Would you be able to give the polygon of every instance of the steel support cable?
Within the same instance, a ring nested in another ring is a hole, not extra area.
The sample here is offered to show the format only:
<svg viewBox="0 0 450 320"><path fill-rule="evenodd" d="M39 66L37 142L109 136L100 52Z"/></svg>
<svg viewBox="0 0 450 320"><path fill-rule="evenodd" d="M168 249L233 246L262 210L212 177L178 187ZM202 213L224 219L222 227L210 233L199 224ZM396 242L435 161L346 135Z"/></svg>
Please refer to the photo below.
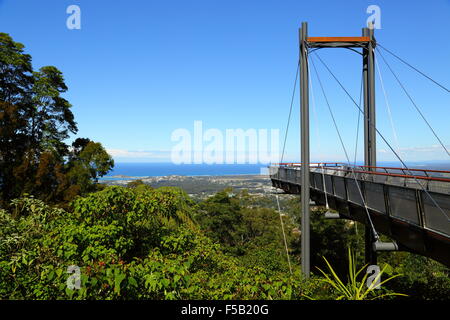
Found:
<svg viewBox="0 0 450 320"><path fill-rule="evenodd" d="M361 114L358 112L357 111L358 115L357 130L355 145L354 164L352 165L356 166L356 162L358 145L359 134L360 122ZM363 93L363 82L364 80L363 73L362 71L361 76L360 92L359 99L359 106L361 106L361 102ZM358 225L359 224L355 223L355 232L357 236L358 234ZM359 238L357 238L357 243L359 246Z"/></svg>
<svg viewBox="0 0 450 320"><path fill-rule="evenodd" d="M285 233L283 220L282 217L280 205L278 195L278 193L276 193L276 197L278 209L282 231L286 253L288 263L291 276L292 274L292 270L289 253L288 250L287 242Z"/></svg>
<svg viewBox="0 0 450 320"><path fill-rule="evenodd" d="M375 62L376 68L377 70L385 100L385 102L389 117L391 126L394 136L395 142L397 147L397 151L401 154L399 144L398 137L393 121L390 104L389 103L387 93L385 89L384 82L381 73L379 65L376 59Z"/></svg>
<svg viewBox="0 0 450 320"><path fill-rule="evenodd" d="M404 60L394 53L383 46L377 42L377 46L381 47L384 50L399 60L403 63L411 68L420 74L434 83L438 86L445 90L445 91L450 92L450 90L427 75Z"/></svg>
<svg viewBox="0 0 450 320"><path fill-rule="evenodd" d="M296 74L293 89L291 99L290 107L287 124L285 134L282 152L280 163L283 163L283 159L285 151L286 144L287 138L292 112L294 101L296 89L298 78L300 65L300 61L298 61L297 66Z"/></svg>
<svg viewBox="0 0 450 320"><path fill-rule="evenodd" d="M413 105L422 118L434 135L448 155L450 158L450 153L441 140L431 125L427 120L423 114L420 109L414 101L400 80L386 60L380 51L380 50L376 49L384 62L388 67L391 72Z"/></svg>
<svg viewBox="0 0 450 320"><path fill-rule="evenodd" d="M329 210L329 205L327 195L326 185L325 176L324 169L325 171L324 164L322 163L318 165L321 166L322 172L323 186L326 202L326 209Z"/></svg>
<svg viewBox="0 0 450 320"><path fill-rule="evenodd" d="M358 108L360 112L369 123L369 125L373 126L377 133L382 139L393 153L396 157L401 163L406 171L412 176L415 181L428 196L431 200L435 206L437 208L446 216L448 221L450 221L450 218L429 193L426 189L412 173L398 154L387 140L376 127L360 107L338 79L337 78L325 62L315 53L317 57L325 67L335 80L357 108Z"/></svg>
<svg viewBox="0 0 450 320"><path fill-rule="evenodd" d="M360 114L358 111L357 133L356 136L355 146L354 161L354 166L356 166L357 151L358 145L359 134L360 120ZM361 104L363 88L363 74L362 72L361 77L360 91L359 100L359 107Z"/></svg>
<svg viewBox="0 0 450 320"><path fill-rule="evenodd" d="M327 194L326 189L325 179L324 172L324 164L322 163L324 159L323 158L321 154L321 138L320 140L318 121L316 111L317 105L316 107L314 90L310 73L308 73L309 83L311 92L312 100L312 107L314 120L316 124L315 129L316 127L316 133L318 140L318 147L320 156L319 157L321 162L318 167L321 167L322 173L323 185L326 203L326 209L329 210L329 206Z"/></svg>
<svg viewBox="0 0 450 320"><path fill-rule="evenodd" d="M292 112L294 101L300 66L300 61L298 61L297 66L293 89L292 92L290 107L287 123L284 140L280 163L283 163L283 159L285 151L286 144L288 133ZM288 263L290 272L291 276L292 274L292 268L291 266L286 237L284 228L284 224L282 219L282 215L279 200L278 193L276 193L276 198L279 216L280 216L280 220L284 242L285 249Z"/></svg>
<svg viewBox="0 0 450 320"><path fill-rule="evenodd" d="M374 236L374 240L379 240L379 236L374 226L365 200L363 196L362 191L355 174L353 167L351 165L350 159L341 135L336 121L324 89L322 82L320 78L316 67L313 59L311 59L312 64L315 71L316 76L320 85L322 93L326 102L327 106L337 133L342 147L344 151L348 164L351 169L354 180L359 192L359 193L364 205L368 220ZM317 52L316 55L317 57Z"/></svg>
<svg viewBox="0 0 450 320"><path fill-rule="evenodd" d="M322 150L321 143L320 133L317 114L317 107L315 103L315 97L314 90L311 79L311 75L312 74L308 73L310 87L312 99L312 106L313 116L315 124L315 129L318 142L318 148L320 161L324 160L323 159L323 157L321 154Z"/></svg>

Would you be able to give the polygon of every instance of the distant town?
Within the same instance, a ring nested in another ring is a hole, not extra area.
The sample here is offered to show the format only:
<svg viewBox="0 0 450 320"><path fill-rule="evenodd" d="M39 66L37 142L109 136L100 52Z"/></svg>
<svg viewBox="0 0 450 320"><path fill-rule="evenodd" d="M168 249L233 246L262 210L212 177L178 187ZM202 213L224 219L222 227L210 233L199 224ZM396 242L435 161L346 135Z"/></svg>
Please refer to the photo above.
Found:
<svg viewBox="0 0 450 320"><path fill-rule="evenodd" d="M203 199L224 189L230 187L236 192L246 189L251 194L263 196L275 192L271 185L270 179L268 175L235 175L213 176L185 176L175 175L155 177L131 177L120 175L116 176L112 176L108 179L100 180L101 183L108 185L114 185L125 186L131 182L139 180L146 184L156 188L164 186L172 186L179 187L186 191L193 198Z"/></svg>

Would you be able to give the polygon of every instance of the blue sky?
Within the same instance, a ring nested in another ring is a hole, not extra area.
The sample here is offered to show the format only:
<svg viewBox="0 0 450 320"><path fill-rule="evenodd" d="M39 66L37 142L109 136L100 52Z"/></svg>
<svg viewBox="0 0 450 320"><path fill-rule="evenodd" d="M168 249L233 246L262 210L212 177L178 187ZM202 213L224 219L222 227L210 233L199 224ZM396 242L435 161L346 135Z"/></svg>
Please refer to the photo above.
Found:
<svg viewBox="0 0 450 320"><path fill-rule="evenodd" d="M132 0L128 1L82 0L0 0L0 31L8 33L17 41L23 43L32 56L35 70L44 65L56 65L64 74L69 90L64 96L72 103L79 129L78 136L100 141L114 156L117 161L167 161L172 147L171 133L178 128L193 130L194 120L201 120L205 129L279 129L281 138L284 134L298 55L298 27L302 21L308 21L310 36L359 36L368 16L367 7L373 3L381 8L381 30L376 30L376 38L380 43L445 85L449 87L450 45L447 23L450 19L450 0L418 1L311 1L195 0L173 1ZM382 88L377 76L377 126L394 147L399 148L404 160L449 160L447 156L400 89L381 60L380 67L390 106L396 135L389 119ZM385 55L445 144L450 146L449 111L450 97L447 93ZM346 159L313 74L316 107L311 112L311 159L319 161L340 161ZM357 111L322 67L317 64L346 146L352 159L356 141ZM320 56L326 61L356 99L359 94L361 57L350 50L319 50ZM288 136L285 160L299 160L299 99L297 95ZM66 8L73 3L81 8L81 30L69 30L66 26ZM395 159L379 138L378 160ZM357 159L362 159L361 141Z"/></svg>

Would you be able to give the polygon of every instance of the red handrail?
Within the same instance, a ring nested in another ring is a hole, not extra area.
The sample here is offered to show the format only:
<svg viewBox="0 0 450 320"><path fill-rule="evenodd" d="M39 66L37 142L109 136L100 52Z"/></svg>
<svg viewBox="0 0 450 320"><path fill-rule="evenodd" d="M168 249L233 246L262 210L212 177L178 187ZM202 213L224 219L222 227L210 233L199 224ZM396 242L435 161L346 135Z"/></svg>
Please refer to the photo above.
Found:
<svg viewBox="0 0 450 320"><path fill-rule="evenodd" d="M429 172L442 173L446 173L450 174L450 171L441 170L429 169L410 168L406 169L407 168L389 167L371 166L359 165L355 165L355 166L340 162L325 162L321 163L310 163L310 165L322 165L324 166L332 164L334 165L338 165L358 167L370 168L381 169L386 169L397 170L406 171L404 170L410 171ZM291 165L303 165L300 163L275 163L272 165L282 165L286 166ZM318 166L316 167L320 167L322 166Z"/></svg>
<svg viewBox="0 0 450 320"><path fill-rule="evenodd" d="M332 170L338 171L351 172L378 175L396 177L406 178L413 179L417 179L435 181L446 182L450 183L450 178L442 178L426 176L422 176L410 175L390 173L386 172L386 173L374 171L357 170L345 169L333 168ZM435 170L419 169L407 169L410 171L434 172L441 173L450 173L450 171ZM408 170L404 168L381 167L367 166L358 166L356 167L386 169ZM349 165L341 163L335 162L337 163L311 163L314 164L342 164L346 166ZM284 163L278 165L288 165L297 164L301 165L301 163ZM312 168L323 168L323 166L313 166Z"/></svg>
<svg viewBox="0 0 450 320"><path fill-rule="evenodd" d="M369 166L359 166L362 167L372 168L387 169L396 170L400 170L405 171L403 170L412 171L418 171L427 172L444 173L450 173L450 171L439 170L429 169L407 168L409 169L404 168L388 167Z"/></svg>
<svg viewBox="0 0 450 320"><path fill-rule="evenodd" d="M338 168L332 170L350 172L378 175L396 177L415 179L429 180L434 181L446 182L450 183L450 178L441 178L425 176L406 175L400 174L387 173L372 171L351 170L341 169L336 169Z"/></svg>

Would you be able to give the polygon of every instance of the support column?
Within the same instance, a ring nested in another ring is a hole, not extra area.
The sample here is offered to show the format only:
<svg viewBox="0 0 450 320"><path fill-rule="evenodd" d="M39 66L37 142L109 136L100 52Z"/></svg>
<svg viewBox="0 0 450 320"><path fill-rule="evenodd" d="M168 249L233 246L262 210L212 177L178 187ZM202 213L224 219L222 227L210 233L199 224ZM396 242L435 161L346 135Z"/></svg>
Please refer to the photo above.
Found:
<svg viewBox="0 0 450 320"><path fill-rule="evenodd" d="M310 173L310 148L309 144L310 140L309 135L309 80L307 42L307 23L302 21L302 25L299 31L300 49L300 80L301 126L301 210L302 208L301 217L301 258L302 272L305 278L309 278L310 274Z"/></svg>
<svg viewBox="0 0 450 320"><path fill-rule="evenodd" d="M362 33L371 38L371 42L368 44L367 49L364 49L364 60L365 82L365 89L364 87L365 98L364 111L367 116L365 119L365 149L367 153L365 157L365 165L372 166L376 166L376 117L375 94L375 72L374 39L374 29L364 28Z"/></svg>
<svg viewBox="0 0 450 320"><path fill-rule="evenodd" d="M364 97L364 164L367 166L376 166L376 132L375 128L376 122L375 97L375 80L374 65L375 61L374 52L374 28L363 28L362 35L371 38L371 42L363 50L363 75ZM375 239L372 229L368 226L365 227L365 262L372 265L377 264L377 257L376 252L373 248L373 243ZM375 169L368 169L371 171Z"/></svg>

